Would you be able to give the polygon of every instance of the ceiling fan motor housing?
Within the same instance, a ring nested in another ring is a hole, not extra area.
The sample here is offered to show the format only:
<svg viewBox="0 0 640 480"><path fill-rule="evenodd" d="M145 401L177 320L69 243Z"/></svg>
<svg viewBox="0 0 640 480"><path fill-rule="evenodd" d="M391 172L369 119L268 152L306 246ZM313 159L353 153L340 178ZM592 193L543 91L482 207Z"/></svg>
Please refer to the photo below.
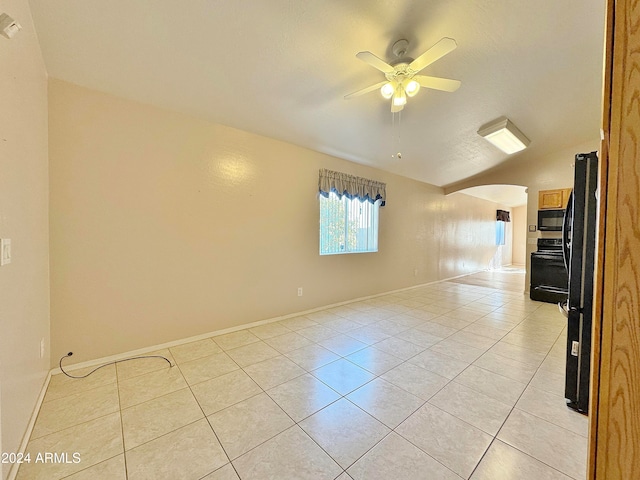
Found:
<svg viewBox="0 0 640 480"><path fill-rule="evenodd" d="M392 47L392 51L396 57L404 57L407 51L409 43L406 39L400 39L394 43Z"/></svg>
<svg viewBox="0 0 640 480"><path fill-rule="evenodd" d="M408 48L409 43L406 39L402 39L395 42L392 47L392 51L396 58L395 60L391 61L390 65L394 67L396 74L399 72L407 72L407 68L414 59L405 55Z"/></svg>

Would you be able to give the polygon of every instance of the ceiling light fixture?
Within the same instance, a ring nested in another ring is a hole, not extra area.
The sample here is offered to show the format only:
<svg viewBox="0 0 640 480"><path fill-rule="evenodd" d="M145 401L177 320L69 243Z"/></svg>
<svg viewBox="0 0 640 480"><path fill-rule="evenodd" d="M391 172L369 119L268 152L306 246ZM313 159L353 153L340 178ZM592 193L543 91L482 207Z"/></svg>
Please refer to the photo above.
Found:
<svg viewBox="0 0 640 480"><path fill-rule="evenodd" d="M508 154L512 154L525 149L530 144L530 140L506 117L501 117L480 128L477 133L502 151Z"/></svg>
<svg viewBox="0 0 640 480"><path fill-rule="evenodd" d="M392 97L395 90L394 85L390 82L386 82L381 88L381 94L385 99L389 99Z"/></svg>
<svg viewBox="0 0 640 480"><path fill-rule="evenodd" d="M391 109L392 113L400 112L407 103L407 97L413 97L418 93L421 87L448 92L456 91L460 87L461 81L417 74L436 61L452 51L457 47L455 40L445 37L415 59L406 56L409 43L405 38L395 42L391 48L396 59L390 64L368 51L360 52L355 56L385 74L386 81L380 82L347 95L343 98L348 99L371 92L380 88L381 95L386 99L391 99Z"/></svg>
<svg viewBox="0 0 640 480"><path fill-rule="evenodd" d="M400 106L404 106L407 102L407 97L405 91L402 86L403 85L398 85L395 92L393 96L392 102L394 106L398 107Z"/></svg>
<svg viewBox="0 0 640 480"><path fill-rule="evenodd" d="M386 99L390 99L393 97L392 103L397 110L401 110L407 102L407 97L412 97L416 95L420 89L420 84L414 80L407 81L399 81L401 82L392 81L385 83L380 90L382 96Z"/></svg>
<svg viewBox="0 0 640 480"><path fill-rule="evenodd" d="M420 89L420 84L415 80L409 80L406 85L405 88L406 94L410 97L412 97L416 95Z"/></svg>
<svg viewBox="0 0 640 480"><path fill-rule="evenodd" d="M407 96L403 87L400 83L396 88L391 100L391 112L396 113L402 111L407 102Z"/></svg>

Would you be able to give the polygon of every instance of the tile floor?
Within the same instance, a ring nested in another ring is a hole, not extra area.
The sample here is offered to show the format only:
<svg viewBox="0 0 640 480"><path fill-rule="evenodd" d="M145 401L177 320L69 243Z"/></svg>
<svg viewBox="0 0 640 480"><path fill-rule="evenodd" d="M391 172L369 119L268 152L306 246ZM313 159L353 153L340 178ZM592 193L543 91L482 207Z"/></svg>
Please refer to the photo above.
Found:
<svg viewBox="0 0 640 480"><path fill-rule="evenodd" d="M135 360L104 368L82 381L57 375L52 378L27 449L33 460L39 452L80 453L80 462L22 464L17 479L195 480L268 479L420 479L525 480L585 478L587 418L567 409L563 398L565 325L555 306L530 301L522 292L523 273L515 270L484 273L362 301L159 351L176 363L171 369L160 359Z"/></svg>

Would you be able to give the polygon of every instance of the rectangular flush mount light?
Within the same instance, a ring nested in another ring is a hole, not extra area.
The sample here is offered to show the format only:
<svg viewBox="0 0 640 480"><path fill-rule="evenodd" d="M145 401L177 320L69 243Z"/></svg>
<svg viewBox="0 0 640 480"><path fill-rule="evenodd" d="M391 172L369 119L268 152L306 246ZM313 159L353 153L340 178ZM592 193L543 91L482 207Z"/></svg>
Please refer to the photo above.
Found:
<svg viewBox="0 0 640 480"><path fill-rule="evenodd" d="M524 149L529 145L530 141L510 120L505 117L500 118L487 124L480 128L477 133L481 136L506 153L509 154L515 153Z"/></svg>

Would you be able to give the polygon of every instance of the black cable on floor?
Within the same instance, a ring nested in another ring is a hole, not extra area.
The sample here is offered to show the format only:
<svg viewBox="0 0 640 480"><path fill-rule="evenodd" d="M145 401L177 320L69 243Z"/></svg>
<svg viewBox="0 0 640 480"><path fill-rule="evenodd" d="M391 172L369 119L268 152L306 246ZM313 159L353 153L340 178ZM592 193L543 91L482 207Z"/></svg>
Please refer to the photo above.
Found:
<svg viewBox="0 0 640 480"><path fill-rule="evenodd" d="M85 378L102 368L111 365L127 361L146 358L159 358L164 360L168 363L171 368L173 365L169 359L163 356L159 355L148 355L132 357L107 363L99 366L89 372L85 375L81 376L75 376L68 373L63 369L62 364L63 359L67 358L73 355L73 352L70 352L64 356L60 358L59 363L59 367L63 374L70 378L79 379Z"/></svg>

